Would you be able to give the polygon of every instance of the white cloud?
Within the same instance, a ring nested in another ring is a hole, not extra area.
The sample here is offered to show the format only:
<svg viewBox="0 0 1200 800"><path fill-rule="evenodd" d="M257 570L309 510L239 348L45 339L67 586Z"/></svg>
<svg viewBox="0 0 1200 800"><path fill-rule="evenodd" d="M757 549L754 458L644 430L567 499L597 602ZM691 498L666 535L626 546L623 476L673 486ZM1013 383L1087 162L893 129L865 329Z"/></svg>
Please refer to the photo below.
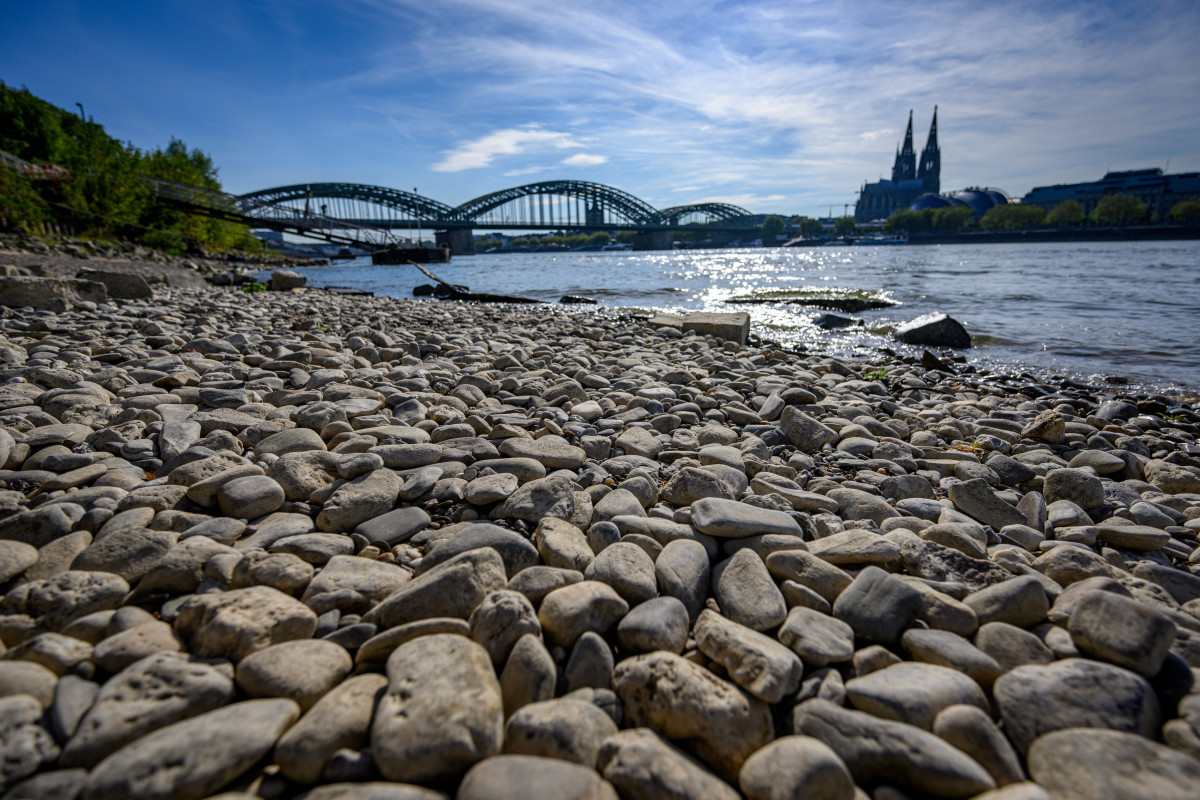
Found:
<svg viewBox="0 0 1200 800"><path fill-rule="evenodd" d="M562 160L561 164L565 166L595 166L607 163L608 158L600 155L584 153L580 153L568 157Z"/></svg>
<svg viewBox="0 0 1200 800"><path fill-rule="evenodd" d="M1018 197L1035 184L1095 179L1105 170L1154 165L1169 156L1176 171L1200 167L1194 74L1200 67L1200 16L1193 0L1167 0L1132 15L1119 6L1071 0L1052 6L1023 2L979 4L965 0L901 7L879 0L827 3L744 0L735 15L715 0L700 0L681 6L596 0L584 6L548 0L446 0L436 8L407 0L359 0L375 14L395 14L405 35L364 60L365 68L346 86L393 86L418 77L449 98L442 130L487 119L496 132L460 145L434 158L438 172L465 171L524 153L551 153L554 131L587 131L588 145L611 155L605 182L640 196L698 201L696 194L740 199L755 212L813 213L854 201L857 187L888 173L910 108L918 150L924 142L933 105L939 102L944 190L975 184L997 185ZM557 164L583 168L588 152L578 152ZM579 146L583 138L563 133L564 140ZM514 172L534 166L513 162Z"/></svg>
<svg viewBox="0 0 1200 800"><path fill-rule="evenodd" d="M540 152L576 148L584 146L567 133L550 131L531 126L498 130L477 139L461 144L455 149L443 152L443 160L433 165L432 170L440 172L456 172L487 167L498 157L517 155L528 152Z"/></svg>
<svg viewBox="0 0 1200 800"><path fill-rule="evenodd" d="M519 177L547 171L550 167L540 166L530 167L510 170L503 173L504 177Z"/></svg>

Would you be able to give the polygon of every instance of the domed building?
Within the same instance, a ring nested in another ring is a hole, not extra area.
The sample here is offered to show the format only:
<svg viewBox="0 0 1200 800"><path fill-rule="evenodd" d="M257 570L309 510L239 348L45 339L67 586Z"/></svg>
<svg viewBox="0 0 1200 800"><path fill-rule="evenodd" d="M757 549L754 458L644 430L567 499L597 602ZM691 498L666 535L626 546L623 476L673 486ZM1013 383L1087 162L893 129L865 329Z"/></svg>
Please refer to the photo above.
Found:
<svg viewBox="0 0 1200 800"><path fill-rule="evenodd" d="M969 187L962 190L944 195L928 193L921 196L909 207L915 211L961 206L970 207L976 219L980 218L989 210L998 205L1005 205L1011 201L1003 190L987 187Z"/></svg>

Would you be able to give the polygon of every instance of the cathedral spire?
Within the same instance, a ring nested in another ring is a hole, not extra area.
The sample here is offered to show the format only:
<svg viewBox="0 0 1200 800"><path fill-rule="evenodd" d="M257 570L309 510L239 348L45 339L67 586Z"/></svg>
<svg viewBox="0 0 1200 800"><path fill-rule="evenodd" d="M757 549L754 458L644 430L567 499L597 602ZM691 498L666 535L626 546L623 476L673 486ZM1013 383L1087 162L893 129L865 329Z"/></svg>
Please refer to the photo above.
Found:
<svg viewBox="0 0 1200 800"><path fill-rule="evenodd" d="M893 181L899 181L910 180L916 178L916 159L913 144L912 119L911 109L903 145L897 156L893 171Z"/></svg>
<svg viewBox="0 0 1200 800"><path fill-rule="evenodd" d="M920 162L916 177L925 182L925 191L935 193L940 192L940 150L937 137L937 105L935 108L928 138Z"/></svg>

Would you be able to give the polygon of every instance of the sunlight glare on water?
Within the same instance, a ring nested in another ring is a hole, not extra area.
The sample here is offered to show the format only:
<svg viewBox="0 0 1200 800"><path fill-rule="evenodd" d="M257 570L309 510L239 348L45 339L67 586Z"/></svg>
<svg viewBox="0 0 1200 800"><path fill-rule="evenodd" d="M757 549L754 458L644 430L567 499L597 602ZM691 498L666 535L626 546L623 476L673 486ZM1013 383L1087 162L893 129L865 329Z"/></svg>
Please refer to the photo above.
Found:
<svg viewBox="0 0 1200 800"><path fill-rule="evenodd" d="M964 324L976 343L968 358L989 368L1058 370L1084 377L1119 375L1149 387L1200 387L1200 241L1098 243L726 249L659 252L571 252L477 255L430 267L441 278L479 292L523 295L553 302L568 294L592 298L606 308L634 307L672 311L745 311L752 316L752 329L762 337L846 356L894 344L888 335L893 326L929 312L943 311ZM430 281L411 266L372 266L364 260L304 270L313 285L349 286L398 297L410 297L414 286ZM862 325L830 332L812 324L826 309L789 302L811 296L887 301L895 305L849 313ZM730 303L739 298L766 298L770 303L750 305Z"/></svg>

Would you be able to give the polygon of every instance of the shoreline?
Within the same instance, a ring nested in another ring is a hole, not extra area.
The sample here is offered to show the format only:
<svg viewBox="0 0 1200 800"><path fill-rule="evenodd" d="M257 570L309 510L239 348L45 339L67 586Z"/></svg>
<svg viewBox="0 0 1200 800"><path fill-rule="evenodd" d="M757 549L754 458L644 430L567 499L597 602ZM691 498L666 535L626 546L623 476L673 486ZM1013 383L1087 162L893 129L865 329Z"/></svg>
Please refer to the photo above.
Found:
<svg viewBox="0 0 1200 800"><path fill-rule="evenodd" d="M689 796L763 798L828 780L842 799L884 784L912 794L969 797L1022 780L1025 797L1063 796L1085 779L1134 798L1148 780L1158 798L1186 797L1200 779L1196 670L1200 653L1200 408L1174 397L994 375L931 353L844 359L698 335L618 313L339 295L314 289L262 293L158 285L142 300L65 295L45 310L0 307L0 702L11 739L31 743L0 782L90 798L200 796L238 790L248 797L441 798L651 796L672 784Z"/></svg>
<svg viewBox="0 0 1200 800"><path fill-rule="evenodd" d="M1045 382L1075 381L1086 385L1098 392L1149 394L1162 393L1175 397L1181 402L1195 402L1200 399L1200 385L1189 384L1164 374L1154 377L1128 377L1114 364L1103 370L1070 369L1066 367L1040 365L1014 356L993 361L988 346L975 344L970 350L944 351L954 359L978 356L972 368L984 375L993 374L1014 377L1025 375L1030 380ZM876 344L826 338L824 342L815 342L810 339L788 339L786 330L766 331L752 320L751 335L766 341L776 342L785 349L798 348L800 352L818 353L851 360L868 359L879 352L890 358L889 352L919 357L922 347L907 345L887 337L887 333L872 333L883 340ZM697 310L668 305L658 306L620 306L559 304L547 299L541 308L552 307L570 313L584 314L619 314L635 313L645 316L684 313ZM303 274L309 269L327 269L331 266L349 269L358 268L353 265L308 265L293 267ZM263 281L268 280L270 269L266 267L256 270ZM408 295L378 295L395 299L412 299ZM870 331L867 327L851 327L837 330ZM730 312L745 310L744 307L725 305ZM840 315L842 311L812 307ZM432 298L422 298L421 302L442 302ZM981 334L974 332L971 339L978 340Z"/></svg>

